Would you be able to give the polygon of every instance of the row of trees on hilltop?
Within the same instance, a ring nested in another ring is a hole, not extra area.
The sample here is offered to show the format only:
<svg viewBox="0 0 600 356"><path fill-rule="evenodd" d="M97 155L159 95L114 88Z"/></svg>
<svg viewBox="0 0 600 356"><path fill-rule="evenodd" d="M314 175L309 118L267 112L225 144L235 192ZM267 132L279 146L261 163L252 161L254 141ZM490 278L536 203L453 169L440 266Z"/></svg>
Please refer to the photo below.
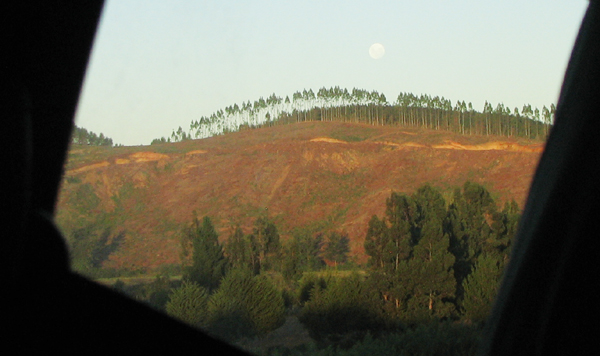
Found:
<svg viewBox="0 0 600 356"><path fill-rule="evenodd" d="M554 104L537 109L526 103L522 108L510 108L501 103L494 105L486 101L482 111L475 111L472 104L461 101L454 103L443 97L424 94L400 93L394 102L389 102L383 93L355 88L350 90L336 86L328 89L324 87L315 92L311 89L296 92L291 96L281 97L273 93L265 99L261 97L253 102L249 101L231 105L212 114L192 121L188 132L180 127L167 138L154 139L152 143L174 142L196 138L203 138L244 129L305 121L338 121L364 123L375 125L394 125L406 127L419 127L440 130L447 130L467 135L496 135L525 137L533 139L545 139L552 125L556 108Z"/></svg>
<svg viewBox="0 0 600 356"><path fill-rule="evenodd" d="M107 137L102 133L98 135L93 132L77 126L74 126L71 137L71 142L75 144L85 145L100 146L113 146L113 141L111 138Z"/></svg>

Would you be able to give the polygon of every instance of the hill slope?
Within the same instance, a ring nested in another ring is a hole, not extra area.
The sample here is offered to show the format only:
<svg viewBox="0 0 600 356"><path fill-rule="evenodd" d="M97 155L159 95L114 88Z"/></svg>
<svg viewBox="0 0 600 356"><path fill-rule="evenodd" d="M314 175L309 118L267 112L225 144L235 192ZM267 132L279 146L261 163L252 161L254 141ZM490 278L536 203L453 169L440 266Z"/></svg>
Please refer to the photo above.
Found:
<svg viewBox="0 0 600 356"><path fill-rule="evenodd" d="M178 263L180 246L176 235L182 225L191 221L194 211L200 216L209 215L219 230L221 239L226 239L232 226L239 224L248 233L258 215L267 214L276 222L284 239L297 229L313 232L335 229L347 232L351 239L351 249L361 262L365 260L362 246L368 221L373 214L383 215L386 200L392 190L411 193L427 181L440 188L450 197L453 188L469 180L485 185L500 202L513 198L522 206L543 145L538 142L487 136L462 136L447 132L334 122L305 122L295 124L245 131L199 140L139 147L95 147L72 145L58 205L57 222L72 244L72 233L83 227L125 233L124 243L103 265L107 267L133 269L152 269L161 265Z"/></svg>

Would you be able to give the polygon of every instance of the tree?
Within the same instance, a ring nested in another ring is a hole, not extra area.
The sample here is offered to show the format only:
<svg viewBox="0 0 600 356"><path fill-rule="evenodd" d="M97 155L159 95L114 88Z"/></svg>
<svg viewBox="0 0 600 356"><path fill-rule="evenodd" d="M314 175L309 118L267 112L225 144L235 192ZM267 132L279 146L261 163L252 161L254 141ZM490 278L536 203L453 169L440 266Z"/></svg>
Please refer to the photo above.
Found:
<svg viewBox="0 0 600 356"><path fill-rule="evenodd" d="M337 267L337 263L343 264L347 262L348 258L348 254L350 250L349 245L349 239L347 234L342 234L335 231L330 233L326 247L324 257L330 261L334 261L334 263Z"/></svg>
<svg viewBox="0 0 600 356"><path fill-rule="evenodd" d="M274 268L280 260L281 246L279 234L276 226L267 217L260 217L256 220L254 229L250 239L255 248L258 250L258 254L260 269L262 270Z"/></svg>
<svg viewBox="0 0 600 356"><path fill-rule="evenodd" d="M463 295L463 281L470 273L479 256L485 253L507 252L507 248L510 243L505 239L510 230L512 235L516 229L516 221L518 221L518 206L509 203L510 209L505 214L499 214L495 203L490 194L482 185L466 181L461 192L460 188L455 190L453 199L449 206L444 228L450 239L450 249L455 258L454 270L457 283L457 289L456 296L459 303Z"/></svg>
<svg viewBox="0 0 600 356"><path fill-rule="evenodd" d="M266 277L261 275L255 276L248 269L232 269L224 278L218 290L210 297L209 306L209 331L220 337L233 341L242 336L262 335L281 326L285 320L285 307L282 295Z"/></svg>
<svg viewBox="0 0 600 356"><path fill-rule="evenodd" d="M356 273L348 277L328 278L325 287L318 284L312 289L310 300L305 303L302 311L299 316L300 321L307 327L311 336L318 341L340 342L344 336L350 335L360 339L365 333L381 331L391 326L388 322L387 317L382 313L381 304L378 291L370 285L369 281L364 281Z"/></svg>
<svg viewBox="0 0 600 356"><path fill-rule="evenodd" d="M414 223L417 229L422 229L424 222L430 217L435 218L441 221L446 217L446 202L441 193L429 184L425 184L419 188L412 197L412 198L415 203L416 207L414 214Z"/></svg>
<svg viewBox="0 0 600 356"><path fill-rule="evenodd" d="M184 322L192 326L199 327L206 327L208 306L208 302L209 294L207 290L196 283L184 280L182 286L172 291L169 296L169 300L166 305L166 310L167 314Z"/></svg>
<svg viewBox="0 0 600 356"><path fill-rule="evenodd" d="M388 241L388 230L385 221L385 219L381 220L374 214L369 222L364 244L365 251L369 257L369 265L376 270L380 269L383 270L386 264L386 249Z"/></svg>
<svg viewBox="0 0 600 356"><path fill-rule="evenodd" d="M455 297L456 285L453 268L455 259L449 250L449 237L443 233L442 222L435 216L430 216L423 225L418 245L414 246L413 256L408 262L409 277L412 288L412 295L408 303L409 314L413 321L420 321L432 318L441 318L450 316L454 308L450 301Z"/></svg>
<svg viewBox="0 0 600 356"><path fill-rule="evenodd" d="M392 270L398 270L400 262L410 257L412 247L416 242L413 235L417 210L414 200L410 197L404 194L392 192L390 197L386 201L386 217L389 225L388 230L386 246L387 255L386 259Z"/></svg>
<svg viewBox="0 0 600 356"><path fill-rule="evenodd" d="M198 283L202 287L212 290L218 287L220 280L226 273L228 262L225 257L216 232L209 217L203 217L202 224L195 216L192 225L184 229L183 238L185 243L192 245L192 264L186 268L184 275L184 279Z"/></svg>
<svg viewBox="0 0 600 356"><path fill-rule="evenodd" d="M258 262L258 258L257 249L252 244L249 236L244 236L242 229L237 225L232 234L225 245L225 253L232 268L246 268L253 271L254 275L260 273L260 266Z"/></svg>
<svg viewBox="0 0 600 356"><path fill-rule="evenodd" d="M462 309L465 316L468 320L475 321L484 321L488 316L491 310L493 302L496 296L504 265L504 263L491 256L484 255L480 257L474 267L473 271L466 279L464 283L464 298L462 302Z"/></svg>
<svg viewBox="0 0 600 356"><path fill-rule="evenodd" d="M310 271L320 270L325 264L322 257L323 238L321 233L314 235L299 232L294 234L292 239L288 243L286 247L282 263L282 273L287 280L296 279L300 278L303 272Z"/></svg>
<svg viewBox="0 0 600 356"><path fill-rule="evenodd" d="M85 128L81 128L77 126L74 126L71 136L71 142L77 144L85 145L106 146L113 146L113 140L107 137L101 132L99 136L95 133L90 131L88 132Z"/></svg>

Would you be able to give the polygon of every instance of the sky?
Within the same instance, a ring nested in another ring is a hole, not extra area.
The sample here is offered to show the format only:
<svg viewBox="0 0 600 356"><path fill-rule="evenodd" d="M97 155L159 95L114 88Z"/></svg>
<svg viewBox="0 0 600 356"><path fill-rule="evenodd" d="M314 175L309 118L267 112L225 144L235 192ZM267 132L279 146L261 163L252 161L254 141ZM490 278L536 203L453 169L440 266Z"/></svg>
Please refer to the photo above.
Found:
<svg viewBox="0 0 600 356"><path fill-rule="evenodd" d="M284 98L304 89L316 91L322 87L358 88L383 93L391 104L401 92L444 97L452 101L463 100L481 110L485 101L521 108L525 103L540 108L556 103L571 50L587 5L587 0L498 0L294 1L261 1L107 0L97 33L76 115L76 124L98 134L102 133L122 145L148 145L154 138L167 137L180 126L187 131L191 122L233 104L265 98L273 93ZM379 59L372 59L368 49L375 43L383 44L386 53Z"/></svg>

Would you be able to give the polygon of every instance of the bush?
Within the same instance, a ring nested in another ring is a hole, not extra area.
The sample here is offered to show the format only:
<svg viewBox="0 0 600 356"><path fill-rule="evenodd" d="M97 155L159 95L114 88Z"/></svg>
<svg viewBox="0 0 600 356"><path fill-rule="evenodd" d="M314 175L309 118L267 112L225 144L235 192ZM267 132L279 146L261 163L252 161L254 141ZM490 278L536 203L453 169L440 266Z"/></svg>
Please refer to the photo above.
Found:
<svg viewBox="0 0 600 356"><path fill-rule="evenodd" d="M327 284L324 278L311 273L308 274L305 274L299 282L299 286L297 294L297 298L299 305L303 305L310 300L313 289L325 289Z"/></svg>
<svg viewBox="0 0 600 356"><path fill-rule="evenodd" d="M368 331L378 333L384 330L396 328L382 312L382 303L378 293L374 288L370 288L366 282L362 281L358 275L354 274L350 277L331 279L325 289L318 287L312 289L310 300L304 304L304 308L299 317L301 322L307 327L312 338L321 343L330 343L347 347L363 337Z"/></svg>
<svg viewBox="0 0 600 356"><path fill-rule="evenodd" d="M269 280L264 275L254 276L250 270L244 269L233 269L223 279L219 288L210 298L209 312L210 316L209 325L209 331L218 337L233 341L245 336L251 336L264 334L281 326L285 320L285 311L284 300L281 294Z"/></svg>
<svg viewBox="0 0 600 356"><path fill-rule="evenodd" d="M169 299L166 305L166 310L167 314L184 322L192 326L201 327L206 325L207 313L207 307L209 295L206 289L193 282L184 281L181 287L175 290L170 294Z"/></svg>
<svg viewBox="0 0 600 356"><path fill-rule="evenodd" d="M403 355L426 356L469 356L475 354L480 340L481 330L477 327L461 324L454 324L447 322L424 325L401 332L383 334L378 337L374 337L369 333L362 339L346 350L331 345L321 350L311 347L305 349L287 350L279 349L269 354L273 356L285 355L294 356L310 355L315 356L361 356L365 355L374 356Z"/></svg>

